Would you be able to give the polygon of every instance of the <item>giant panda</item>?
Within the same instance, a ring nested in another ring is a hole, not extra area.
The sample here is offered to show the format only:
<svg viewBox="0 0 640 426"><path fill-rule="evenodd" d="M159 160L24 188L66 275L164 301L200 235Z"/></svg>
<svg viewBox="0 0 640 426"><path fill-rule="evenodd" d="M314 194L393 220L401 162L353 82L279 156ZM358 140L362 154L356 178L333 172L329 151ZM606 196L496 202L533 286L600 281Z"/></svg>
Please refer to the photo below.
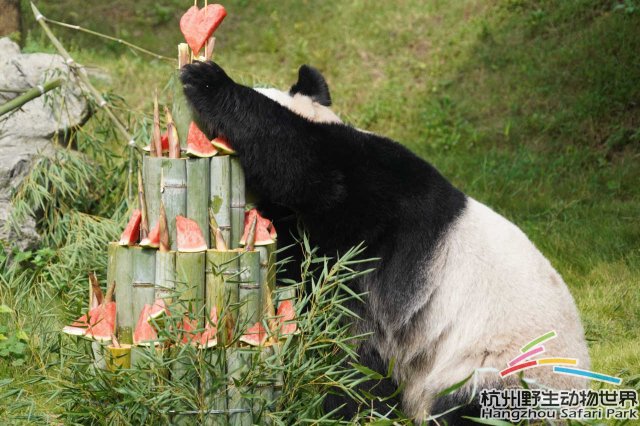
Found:
<svg viewBox="0 0 640 426"><path fill-rule="evenodd" d="M360 318L354 326L354 333L372 333L359 347L360 362L382 373L393 362L392 387L401 386L401 410L418 422L468 401L473 388L469 383L448 395L437 397L440 392L468 377L477 368L503 369L525 343L553 329L559 336L545 344L547 355L578 357L581 368L589 368L589 358L582 326L574 301L560 275L519 228L493 210L456 189L434 167L393 140L343 124L329 108L332 100L325 79L317 70L307 66L300 67L298 80L287 93L272 89L254 89L236 83L214 62L197 62L184 67L181 74L184 92L197 121L209 137L225 136L236 151L244 169L248 188L276 212L293 212L322 252L332 257L364 241L367 258L379 258L375 271L353 282L356 291L368 293L365 301L356 307ZM535 368L525 374L539 384L559 389L584 388L587 383L575 377L553 374L550 368ZM495 373L478 375L476 385L482 388L501 388L517 385L518 378L513 376L503 379ZM339 413L347 418L361 407L339 395L333 395L328 405L343 407ZM477 400L463 412L453 411L443 419L450 424L465 424L460 415L477 415Z"/></svg>

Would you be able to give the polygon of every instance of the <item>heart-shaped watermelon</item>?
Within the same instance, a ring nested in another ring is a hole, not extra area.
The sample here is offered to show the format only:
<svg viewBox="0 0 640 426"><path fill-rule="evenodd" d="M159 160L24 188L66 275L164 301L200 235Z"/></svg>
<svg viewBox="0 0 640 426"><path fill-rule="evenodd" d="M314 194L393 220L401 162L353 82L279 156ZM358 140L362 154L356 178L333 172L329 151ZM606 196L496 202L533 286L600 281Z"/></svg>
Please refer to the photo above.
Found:
<svg viewBox="0 0 640 426"><path fill-rule="evenodd" d="M196 56L205 44L226 16L226 11L222 5L218 4L210 4L200 10L197 6L193 6L180 18L180 28L188 44Z"/></svg>

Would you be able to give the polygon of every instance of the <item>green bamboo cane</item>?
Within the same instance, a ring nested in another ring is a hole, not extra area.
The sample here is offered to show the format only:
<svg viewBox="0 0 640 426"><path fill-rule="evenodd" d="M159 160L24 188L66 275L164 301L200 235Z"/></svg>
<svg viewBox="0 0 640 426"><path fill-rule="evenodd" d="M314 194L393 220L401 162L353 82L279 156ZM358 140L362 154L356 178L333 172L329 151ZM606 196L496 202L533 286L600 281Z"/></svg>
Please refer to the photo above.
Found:
<svg viewBox="0 0 640 426"><path fill-rule="evenodd" d="M207 426L224 426L228 425L227 406L227 395L225 351L221 349L216 348L206 351L205 356L206 366L206 370L204 374L203 388L205 404L209 413L206 415L204 424Z"/></svg>
<svg viewBox="0 0 640 426"><path fill-rule="evenodd" d="M255 396L253 403L253 408L254 424L267 425L273 424L268 413L272 411L272 407L274 400L274 381L267 378L260 378L262 379L256 384L254 392ZM264 347L259 349L260 350L259 357L262 364L266 363L267 358L273 356L274 352L272 347Z"/></svg>
<svg viewBox="0 0 640 426"><path fill-rule="evenodd" d="M172 250L177 250L176 225L176 216L181 215L186 215L187 187L186 159L173 159L161 158L161 199L166 211L170 241Z"/></svg>
<svg viewBox="0 0 640 426"><path fill-rule="evenodd" d="M260 255L258 251L241 252L240 260L239 308L238 321L239 330L242 335L246 329L262 319L262 290L260 282Z"/></svg>
<svg viewBox="0 0 640 426"><path fill-rule="evenodd" d="M223 156L215 156L210 159L210 198L209 205L212 210L218 226L227 244L231 243L231 205L232 197L230 156L227 155ZM213 247L213 239L211 245Z"/></svg>
<svg viewBox="0 0 640 426"><path fill-rule="evenodd" d="M58 87L62 84L62 79L54 79L36 87L30 89L13 99L1 105L0 106L0 116L19 108L28 102Z"/></svg>
<svg viewBox="0 0 640 426"><path fill-rule="evenodd" d="M237 320L238 290L239 253L235 251L222 251L211 249L206 251L206 312L210 312L212 307L216 306L218 317L218 344L223 346L229 344L232 338L234 326Z"/></svg>
<svg viewBox="0 0 640 426"><path fill-rule="evenodd" d="M156 226L160 212L162 163L165 159L158 157L151 157L145 154L143 157L142 171L142 175L147 211L147 218L150 230Z"/></svg>
<svg viewBox="0 0 640 426"><path fill-rule="evenodd" d="M156 251L155 276L155 299L164 299L167 304L170 302L170 298L174 295L175 291L176 273L176 251L170 251L166 252L158 250Z"/></svg>
<svg viewBox="0 0 640 426"><path fill-rule="evenodd" d="M116 285L117 308L116 323L116 334L120 343L129 344L133 344L133 329L137 318L133 318L133 298L132 291L133 265L132 250L126 246L120 246L115 243L110 243L109 248L109 263L107 271L108 280L109 284L115 281Z"/></svg>
<svg viewBox="0 0 640 426"><path fill-rule="evenodd" d="M230 248L238 248L244 229L244 215L246 199L245 198L245 182L244 173L238 158L234 156L230 156L231 186L231 236L228 242Z"/></svg>
<svg viewBox="0 0 640 426"><path fill-rule="evenodd" d="M132 284L132 303L134 324L136 324L143 309L145 304L153 305L155 298L155 270L156 250L145 249L140 247L130 247L133 265ZM131 350L131 364L135 366L139 364L140 360L143 358L141 353L145 349L133 346Z"/></svg>
<svg viewBox="0 0 640 426"><path fill-rule="evenodd" d="M190 108L183 91L183 88L179 78L180 69L178 69L173 73L171 83L173 87L173 96L172 113L176 127L177 128L180 142L182 148L186 148L188 129L192 120L192 116ZM179 58L180 57L184 49L188 49L188 45L185 42L178 45Z"/></svg>
<svg viewBox="0 0 640 426"><path fill-rule="evenodd" d="M228 385L228 395L229 425L236 426L248 426L253 424L252 405L250 400L242 396L243 393L247 393L248 389L243 382L246 382L246 376L251 369L253 351L241 348L229 348L226 352L227 357Z"/></svg>
<svg viewBox="0 0 640 426"><path fill-rule="evenodd" d="M192 159L186 159L187 189L187 198L186 203L187 217L197 222L202 232L208 247L211 247L209 227L209 214L208 210L209 204L209 194L210 176L209 172L210 166L210 158L194 158Z"/></svg>
<svg viewBox="0 0 640 426"><path fill-rule="evenodd" d="M263 314L269 316L273 316L275 312L273 304L276 280L275 267L277 244L274 242L266 245L256 246L255 250L259 252L260 260L260 281L262 294L261 297Z"/></svg>

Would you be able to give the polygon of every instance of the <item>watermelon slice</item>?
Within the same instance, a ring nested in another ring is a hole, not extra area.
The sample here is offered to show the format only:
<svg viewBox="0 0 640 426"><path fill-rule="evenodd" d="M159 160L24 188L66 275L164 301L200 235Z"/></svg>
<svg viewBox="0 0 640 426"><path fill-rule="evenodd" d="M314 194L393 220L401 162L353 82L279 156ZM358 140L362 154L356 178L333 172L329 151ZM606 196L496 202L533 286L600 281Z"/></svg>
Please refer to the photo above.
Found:
<svg viewBox="0 0 640 426"><path fill-rule="evenodd" d="M133 339L134 345L145 345L158 344L158 336L156 331L153 326L149 322L149 312L151 308L150 304L145 304L139 316L133 335Z"/></svg>
<svg viewBox="0 0 640 426"><path fill-rule="evenodd" d="M110 341L115 331L116 302L109 302L92 308L87 314L83 315L75 321L69 326L65 326L62 331L67 334L86 337L87 338L103 342Z"/></svg>
<svg viewBox="0 0 640 426"><path fill-rule="evenodd" d="M276 314L278 318L279 328L279 336L285 336L299 333L295 319L295 314L296 316L294 305L291 300L285 300L279 304Z"/></svg>
<svg viewBox="0 0 640 426"><path fill-rule="evenodd" d="M169 149L169 141L168 134L166 131L165 133L161 135L161 141L162 151L163 153L167 153ZM146 152L150 152L152 148L151 144L146 146L142 149Z"/></svg>
<svg viewBox="0 0 640 426"><path fill-rule="evenodd" d="M198 252L207 250L207 245L201 230L197 223L195 221L179 215L180 216L176 216L177 244L178 251L187 252Z"/></svg>
<svg viewBox="0 0 640 426"><path fill-rule="evenodd" d="M212 145L222 154L228 155L235 154L235 150L234 150L226 139L222 137L218 137L211 141Z"/></svg>
<svg viewBox="0 0 640 426"><path fill-rule="evenodd" d="M200 50L218 27L226 15L226 11L222 5L216 4L210 4L200 10L197 6L193 6L180 18L180 29L194 54L197 55Z"/></svg>
<svg viewBox="0 0 640 426"><path fill-rule="evenodd" d="M158 248L160 244L160 221L158 221L155 227L151 230L147 236L140 241L139 245L143 247L152 248Z"/></svg>
<svg viewBox="0 0 640 426"><path fill-rule="evenodd" d="M187 141L187 155L198 157L211 157L217 154L217 151L205 134L201 131L195 123L191 122L188 130Z"/></svg>
<svg viewBox="0 0 640 426"><path fill-rule="evenodd" d="M260 346L265 344L268 338L268 334L261 322L258 322L248 329L244 335L239 338L239 341L246 343L252 346Z"/></svg>
<svg viewBox="0 0 640 426"><path fill-rule="evenodd" d="M186 344L190 343L193 344L198 344L200 339L201 334L195 331L198 327L197 320L198 319L192 318L186 313L183 320L179 325L179 330L182 334L181 343Z"/></svg>
<svg viewBox="0 0 640 426"><path fill-rule="evenodd" d="M121 245L133 245L139 241L139 235L140 225L142 217L142 213L139 209L135 209L132 214L128 223L120 238L119 243Z"/></svg>
<svg viewBox="0 0 640 426"><path fill-rule="evenodd" d="M157 332L152 324L152 320L158 318L167 313L167 308L163 299L157 299L153 305L145 304L139 316L138 321L133 335L134 345L148 345L152 344L159 345Z"/></svg>
<svg viewBox="0 0 640 426"><path fill-rule="evenodd" d="M199 348L206 348L215 347L217 344L217 326L218 322L217 313L217 309L215 305L211 309L209 319L206 324L205 328L199 339L198 344Z"/></svg>
<svg viewBox="0 0 640 426"><path fill-rule="evenodd" d="M255 208L245 212L244 233L240 241L240 245L245 245L249 234L252 221L257 217L257 221L255 235L255 245L265 245L273 243L277 236L275 228L270 220L262 217Z"/></svg>

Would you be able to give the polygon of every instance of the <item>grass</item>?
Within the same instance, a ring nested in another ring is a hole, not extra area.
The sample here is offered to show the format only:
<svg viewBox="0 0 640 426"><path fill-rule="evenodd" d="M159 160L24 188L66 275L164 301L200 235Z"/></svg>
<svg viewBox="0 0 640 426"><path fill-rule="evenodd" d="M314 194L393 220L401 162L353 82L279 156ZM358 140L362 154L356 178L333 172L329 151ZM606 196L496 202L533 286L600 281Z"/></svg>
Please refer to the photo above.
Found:
<svg viewBox="0 0 640 426"><path fill-rule="evenodd" d="M579 307L589 342L593 369L628 379L628 384L638 386L640 367L640 173L640 5L638 1L590 0L491 0L371 2L305 1L253 2L240 0L225 2L229 15L217 33L216 58L234 78L248 84L268 84L285 89L295 81L297 67L305 62L320 68L328 79L337 112L350 123L400 141L434 164L464 192L487 204L519 225L565 278ZM87 8L82 0L40 1L38 6L46 16L125 38L163 55L174 56L175 46L181 39L176 20L190 2L139 0L135 3L119 0ZM77 60L89 67L99 88L122 96L136 119L150 114L153 88L164 86L173 64L132 53L118 44L54 27ZM2 290L0 302L16 308L11 321L33 336L27 375L47 374L42 359L55 359L56 345L43 339L33 342L44 331L51 333L61 324L60 296L48 305L43 325L35 307L15 298L15 292ZM34 413L56 413L55 401L36 396L44 387L36 383L24 389L23 401L32 401ZM29 51L51 50L38 28L26 17L25 49ZM112 202L81 208L118 220L122 210ZM0 377L18 378L9 362L0 357ZM101 141L121 153L124 142L109 136ZM79 279L66 285L76 295L85 290Z"/></svg>

